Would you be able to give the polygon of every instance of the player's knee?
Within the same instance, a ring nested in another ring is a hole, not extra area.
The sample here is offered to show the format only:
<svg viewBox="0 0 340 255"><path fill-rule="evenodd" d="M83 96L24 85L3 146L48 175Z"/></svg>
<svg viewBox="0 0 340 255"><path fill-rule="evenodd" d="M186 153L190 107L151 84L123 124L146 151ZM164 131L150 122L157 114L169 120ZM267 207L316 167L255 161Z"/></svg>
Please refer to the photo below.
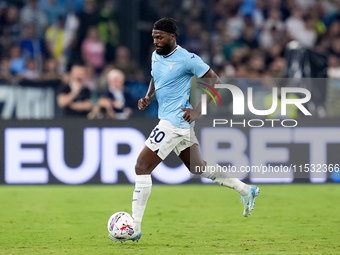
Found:
<svg viewBox="0 0 340 255"><path fill-rule="evenodd" d="M139 162L137 162L135 166L135 171L136 175L139 175L150 174L146 165Z"/></svg>

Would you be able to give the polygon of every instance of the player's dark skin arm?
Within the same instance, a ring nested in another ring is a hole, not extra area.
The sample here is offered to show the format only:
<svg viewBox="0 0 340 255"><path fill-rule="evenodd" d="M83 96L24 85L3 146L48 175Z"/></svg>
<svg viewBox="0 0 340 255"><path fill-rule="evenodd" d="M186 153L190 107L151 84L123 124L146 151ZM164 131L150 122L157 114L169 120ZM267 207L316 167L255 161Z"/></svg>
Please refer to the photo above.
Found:
<svg viewBox="0 0 340 255"><path fill-rule="evenodd" d="M146 95L145 98L141 98L138 102L138 108L139 110L143 110L149 105L151 101L155 96L155 90L154 81L152 77L149 84L149 87Z"/></svg>
<svg viewBox="0 0 340 255"><path fill-rule="evenodd" d="M191 123L197 119L201 114L201 101L194 109L186 108L182 108L181 106L181 109L185 111L183 117L187 122ZM207 79L206 83L210 84L208 85L214 86L214 84L218 84L221 83L220 79L212 69L211 69L201 78ZM207 99L207 104L209 104L212 100L211 96L210 98L209 96Z"/></svg>

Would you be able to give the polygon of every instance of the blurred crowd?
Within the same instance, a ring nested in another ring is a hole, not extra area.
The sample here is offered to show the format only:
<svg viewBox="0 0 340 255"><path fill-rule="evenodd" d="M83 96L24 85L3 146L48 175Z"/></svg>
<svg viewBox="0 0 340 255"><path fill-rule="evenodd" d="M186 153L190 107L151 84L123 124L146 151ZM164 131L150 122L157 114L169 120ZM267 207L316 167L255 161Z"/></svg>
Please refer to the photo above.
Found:
<svg viewBox="0 0 340 255"><path fill-rule="evenodd" d="M136 24L132 25L140 35L139 48L139 57L131 56L132 48L123 44L121 39L126 27L119 14L123 2L119 0L1 0L0 5L0 63L0 84L22 84L26 81L42 81L61 80L57 101L66 116L80 116L92 119L99 118L110 118L125 119L136 113L137 100L145 95L150 77L150 57L153 50L151 34L152 26L157 19L168 16L178 19L179 32L178 43L184 48L201 56L215 71L222 79L231 78L286 78L288 65L286 56L287 43L294 41L307 48L326 56L328 60L328 77L340 78L340 0L186 0L149 0L132 2L139 4ZM157 105L153 103L145 114L149 116L157 116Z"/></svg>
<svg viewBox="0 0 340 255"><path fill-rule="evenodd" d="M213 67L222 78L236 77L241 78L255 78L270 77L281 78L286 76L287 62L285 58L286 48L289 42L295 40L302 46L313 50L328 57L329 71L329 77L340 77L340 0L229 0L216 0L210 5L211 1L188 0L181 2L181 12L174 12L174 16L181 25L180 44L187 49L199 55ZM212 13L207 14L208 8L212 8Z"/></svg>
<svg viewBox="0 0 340 255"><path fill-rule="evenodd" d="M60 80L57 101L65 116L96 118L114 118L123 119L128 118L136 107L138 99L146 94L148 86L143 72L136 61L131 58L130 50L127 46L120 44L120 29L117 18L117 1L107 0L103 1L89 0L24 0L20 1L0 1L0 55L1 59L0 80L1 84L21 85L38 81L45 81L47 85L52 81ZM155 116L158 108L154 103L147 112L147 115ZM103 107L104 98L110 98L112 109L107 111L108 107ZM119 76L120 82L114 82L115 76ZM100 111L96 110L100 105Z"/></svg>

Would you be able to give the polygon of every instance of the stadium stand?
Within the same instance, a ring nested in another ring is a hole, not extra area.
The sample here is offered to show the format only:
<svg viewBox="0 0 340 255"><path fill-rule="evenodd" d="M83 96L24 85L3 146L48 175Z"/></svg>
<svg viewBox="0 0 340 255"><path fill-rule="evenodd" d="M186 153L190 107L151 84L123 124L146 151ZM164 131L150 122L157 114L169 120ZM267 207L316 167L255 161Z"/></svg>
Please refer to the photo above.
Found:
<svg viewBox="0 0 340 255"><path fill-rule="evenodd" d="M340 59L340 0L305 1L301 0L233 0L197 0L175 1L163 0L134 2L130 1L86 0L71 1L67 0L9 0L0 2L0 56L1 60L0 83L9 86L18 85L24 79L40 83L45 79L60 80L60 85L65 84L72 66L80 63L86 66L88 86L93 96L91 98L94 104L101 94L107 88L106 73L114 68L122 70L126 76L125 87L133 98L143 97L150 77L150 57L153 50L151 31L153 22L161 17L170 16L178 20L179 32L178 43L185 48L201 56L218 74L225 81L231 78L255 79L274 78L331 78L332 81L310 86L315 96L312 100L314 105L309 107L316 117L340 117L340 107L334 95L339 95ZM147 113L134 113L149 116L156 116L157 112L155 103ZM131 14L128 18L124 13L131 6Z"/></svg>

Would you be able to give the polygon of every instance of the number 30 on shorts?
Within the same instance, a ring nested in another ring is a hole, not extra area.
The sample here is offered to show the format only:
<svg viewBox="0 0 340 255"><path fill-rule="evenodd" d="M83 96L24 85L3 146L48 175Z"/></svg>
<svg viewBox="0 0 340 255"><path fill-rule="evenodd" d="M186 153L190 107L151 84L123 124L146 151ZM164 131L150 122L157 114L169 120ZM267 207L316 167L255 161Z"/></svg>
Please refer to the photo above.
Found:
<svg viewBox="0 0 340 255"><path fill-rule="evenodd" d="M151 133L150 138L153 138L156 143L158 143L162 141L165 136L165 133L164 132L159 130L159 128L155 128Z"/></svg>

